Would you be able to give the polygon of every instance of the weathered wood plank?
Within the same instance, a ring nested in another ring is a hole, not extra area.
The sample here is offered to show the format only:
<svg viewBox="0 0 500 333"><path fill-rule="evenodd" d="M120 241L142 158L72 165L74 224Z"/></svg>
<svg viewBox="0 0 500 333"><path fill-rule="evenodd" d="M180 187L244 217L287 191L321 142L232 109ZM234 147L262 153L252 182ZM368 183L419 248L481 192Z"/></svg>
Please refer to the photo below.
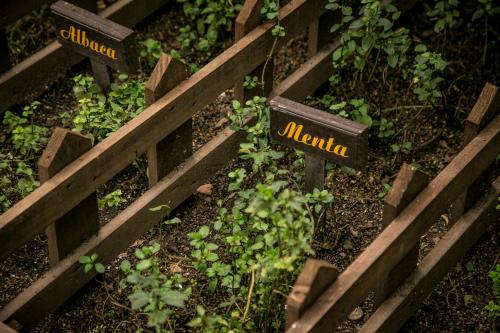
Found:
<svg viewBox="0 0 500 333"><path fill-rule="evenodd" d="M424 173L405 163L401 167L392 187L384 201L383 214L383 228L387 227L399 214L427 185L429 181L428 176ZM401 261L394 263L394 267L388 272L387 276L379 280L375 288L375 292L374 303L376 307L384 301L402 282L416 267L418 262L420 245L419 239L416 244Z"/></svg>
<svg viewBox="0 0 500 333"><path fill-rule="evenodd" d="M267 55L272 46L273 38L271 34L272 24L266 23L251 32L207 65L114 133L85 154L77 161L71 164L9 210L0 216L0 259L31 239L48 225L74 207L84 198L145 152L147 148L158 142L188 120L194 111L198 110L212 101L221 93L233 85L227 78L242 75L246 70L260 63ZM282 25L287 29L289 39L294 37L313 19L324 12L325 0L297 0L283 7L280 13ZM288 38L284 38L279 41L284 44Z"/></svg>
<svg viewBox="0 0 500 333"><path fill-rule="evenodd" d="M151 187L189 157L192 153L192 120L190 117L189 120L148 150L148 175L150 188ZM154 70L146 85L146 105L149 106L187 78L189 77L189 70L188 66L178 60L173 58L166 54L162 54L156 65Z"/></svg>
<svg viewBox="0 0 500 333"><path fill-rule="evenodd" d="M463 142L463 146L466 146L487 124L500 110L500 92L499 88L490 83L486 83L481 93L472 110L465 121L465 126ZM485 182L488 181L488 177L492 172L492 168L490 168L470 186L468 190L463 193L453 204L451 208L451 212L449 221L450 225L456 222L462 215L466 211L471 207L480 196Z"/></svg>
<svg viewBox="0 0 500 333"><path fill-rule="evenodd" d="M1 75L0 78L0 112L2 112L16 103L20 103L28 97L35 96L46 90L54 80L74 65L82 61L84 57L73 52L63 47L62 45L55 41ZM147 1L129 0L120 0L104 10L99 15L120 24L130 27L138 23L150 14L168 2L170 0L151 0Z"/></svg>
<svg viewBox="0 0 500 333"><path fill-rule="evenodd" d="M339 270L334 266L326 261L314 259L308 259L305 264L304 267L287 299L286 308L286 324L288 328L296 321L297 321L310 304L315 301L320 294L336 279L339 274Z"/></svg>
<svg viewBox="0 0 500 333"><path fill-rule="evenodd" d="M287 333L304 332L321 332L329 327L331 331L363 300L381 277L392 268L389 263L401 260L416 243L419 238L464 189L465 189L493 162L500 151L500 116L497 117L455 157L452 161L399 215L338 278L298 321L293 324Z"/></svg>
<svg viewBox="0 0 500 333"><path fill-rule="evenodd" d="M50 265L53 266L72 251L79 246L87 239L96 234L99 229L98 204L95 191L74 208L54 223L47 227L46 232L48 238L49 260ZM78 158L84 153L91 149L92 145L91 139L80 134L61 128L57 127L54 131L48 144L38 162L38 166L41 183L46 182L66 166Z"/></svg>
<svg viewBox="0 0 500 333"><path fill-rule="evenodd" d="M0 323L0 333L16 333L18 332L5 324L1 322Z"/></svg>
<svg viewBox="0 0 500 333"><path fill-rule="evenodd" d="M143 230L140 225L145 221L153 221L154 217L146 208L158 206L160 204L168 204L174 208L177 202L182 202L183 196L187 197L203 180L196 181L197 177L191 178L198 170L189 171L196 166L199 170L206 171L208 162L203 162L202 155L206 159L216 158L219 156L212 156L213 152L207 152L203 147L193 155L179 170L169 175L158 184L143 195L141 201L128 208L118 217L104 227L97 236L89 240L89 245L82 245L71 258L66 259L48 272L43 279L36 282L5 307L0 313L0 318L18 317L25 317L33 310L44 306L44 313L40 313L34 320L35 322L54 309L68 298L89 280L93 277L83 273L80 266L77 262L79 257L91 253L98 253L101 257L104 247L110 253L104 257L105 262L112 260L120 250L127 246L134 240L138 238L142 232L154 224L146 225ZM241 133L226 129L221 135L227 135L224 140L219 141L220 137L211 141L211 147L219 147L223 149L230 146L237 150L244 137ZM231 158L228 150L215 160L222 165ZM135 216L141 216L142 212L148 215L135 226L128 219L135 219ZM178 187L177 183L190 184L183 179L192 179L190 188ZM215 164L212 170L208 170L209 175L217 170ZM294 100L300 101L300 97L291 95ZM52 297L53 291L59 291L56 297ZM169 202L169 198L173 198L174 202ZM295 89L291 85L289 89ZM114 239L120 239L119 243Z"/></svg>
<svg viewBox="0 0 500 333"><path fill-rule="evenodd" d="M497 199L500 193L500 178L497 178L488 194L471 209L465 213L423 260L417 268L406 281L404 285L380 306L358 332L363 333L375 332L384 333L398 332L404 324L416 311L439 282L456 263L488 229L488 226L498 221L499 214L496 209Z"/></svg>
<svg viewBox="0 0 500 333"><path fill-rule="evenodd" d="M266 67L263 62L258 67L238 78L235 84L234 93L235 99L243 103L255 96L269 96L273 86L273 58L270 58ZM263 0L247 0L236 19L235 26L235 41L238 41L264 21L260 12L264 2ZM244 76L247 74L252 77L256 76L261 84L264 79L264 86L260 85L250 89L243 87ZM263 71L265 71L263 77L262 75Z"/></svg>

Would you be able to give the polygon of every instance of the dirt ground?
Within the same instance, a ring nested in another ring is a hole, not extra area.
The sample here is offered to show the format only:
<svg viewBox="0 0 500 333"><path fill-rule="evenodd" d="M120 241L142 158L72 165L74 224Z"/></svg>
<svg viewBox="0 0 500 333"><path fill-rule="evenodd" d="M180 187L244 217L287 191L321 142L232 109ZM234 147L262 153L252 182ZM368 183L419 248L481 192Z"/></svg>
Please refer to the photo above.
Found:
<svg viewBox="0 0 500 333"><path fill-rule="evenodd" d="M382 183L392 183L403 162L416 164L432 178L449 163L460 150L462 139L463 121L472 108L485 82L500 83L500 35L491 36L486 62L482 61L484 35L479 25L465 23L443 35L433 33L433 23L424 13L424 5L418 4L403 20L403 24L411 29L413 40L423 40L429 47L440 51L449 63L445 73L442 107L430 108L411 107L421 104L413 95L400 90L407 85L398 70L376 71L374 77L387 78L381 85L381 79L369 82L353 91L346 87L333 89L326 85L319 90L316 96L307 99L305 104L322 109L321 97L325 93L345 99L363 98L376 107L375 114L390 117L398 133L390 143L374 138L371 142L366 171L356 172L336 168L327 186L335 198L335 204L327 213L326 223L314 241L316 257L327 260L343 270L380 234L383 202L378 196L383 189ZM117 287L122 275L119 267L121 260L132 259L135 249L154 240L161 244L160 262L165 272L178 272L187 277L194 276L200 278L190 263L190 248L186 234L210 223L217 213L216 201L227 196L228 172L237 166L242 165L242 161L234 161L207 182L214 186L211 195L196 193L172 213L183 221L180 225L155 227L134 243L107 267L106 273L99 276L42 323L35 332L130 332L145 322L145 316L131 311L126 295ZM500 324L489 317L484 307L492 297L491 282L486 273L499 262L500 246L500 230L498 222L440 283L413 318L406 323L401 332L494 332L500 328ZM0 264L0 308L48 270L46 239L44 235L40 235ZM89 64L83 64L76 67L64 78L55 83L50 91L37 99L45 106L35 121L45 126L61 126L60 112L75 112L77 101L73 95L71 77L79 73L90 73ZM173 5L163 9L138 27L139 39L154 38L161 41L165 52L177 47L176 34L185 21L180 5ZM227 91L212 104L198 111L193 119L195 150L215 136L231 109L232 91ZM140 165L128 167L99 190L100 195L121 187L128 205L147 189L147 178ZM307 39L303 35L278 52L275 62L275 75L277 83L304 62ZM182 324L194 315L196 302L200 302L208 307L218 303L208 295L200 292L193 294L185 309L179 312L180 324L174 331L187 331ZM447 231L447 211L422 239L421 258ZM372 311L372 300L370 296L360 306L364 314L359 321L345 321L337 332L355 332ZM388 148L389 144L410 140L414 145L410 154L394 154ZM192 52L186 54L188 61L203 65L216 55L209 57ZM103 224L118 213L116 209L100 212ZM217 53L228 47L232 41L229 33L217 49ZM0 150L9 150L9 143L5 141ZM6 131L0 124L0 137Z"/></svg>

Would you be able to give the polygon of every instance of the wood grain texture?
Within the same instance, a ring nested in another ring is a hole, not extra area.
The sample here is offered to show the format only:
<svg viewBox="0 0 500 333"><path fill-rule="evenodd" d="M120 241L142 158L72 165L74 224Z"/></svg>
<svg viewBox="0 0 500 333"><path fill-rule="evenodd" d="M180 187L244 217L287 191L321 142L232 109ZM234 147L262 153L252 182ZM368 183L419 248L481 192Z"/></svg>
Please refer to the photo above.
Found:
<svg viewBox="0 0 500 333"><path fill-rule="evenodd" d="M53 266L98 231L99 227L98 206L96 193L94 192L75 207L54 223L47 227L46 232L48 240L49 260L50 265ZM72 162L91 149L92 145L91 139L87 137L65 129L57 127L54 131L38 162L38 167L41 183L46 182L55 175L67 165Z"/></svg>
<svg viewBox="0 0 500 333"><path fill-rule="evenodd" d="M94 147L76 162L72 163L54 177L0 216L0 259L29 240L51 223L62 216L98 187L110 179L139 156L145 153L148 148L172 132L191 117L194 111L200 109L212 101L221 93L233 85L226 77L236 77L263 60L272 47L273 39L271 34L272 24L266 23L251 32L246 36L193 75L110 136ZM280 14L282 24L288 32L287 37L292 38L307 26L311 20L323 13L326 0L296 0L283 7ZM279 43L286 43L288 38L282 38Z"/></svg>
<svg viewBox="0 0 500 333"><path fill-rule="evenodd" d="M267 60L267 66L263 63L254 68L243 76L238 77L235 84L234 91L234 98L243 104L255 96L269 96L273 87L273 79L274 57ZM243 7L236 19L235 26L235 41L238 41L264 21L260 12L264 2L264 0L249 0L244 2ZM255 75L260 83L264 82L264 85L258 85L255 87L250 89L243 87L244 77L246 75L247 75L253 78Z"/></svg>
<svg viewBox="0 0 500 333"><path fill-rule="evenodd" d="M472 110L465 121L465 125L463 143L464 147L484 128L493 117L499 113L500 109L500 92L499 88L490 83L486 83L481 93ZM454 224L462 215L466 211L478 200L481 195L485 185L493 173L494 165L480 177L461 195L457 199L453 204L451 208L451 212L449 220L450 225Z"/></svg>
<svg viewBox="0 0 500 333"><path fill-rule="evenodd" d="M323 291L335 281L339 274L339 270L333 265L323 260L311 259L307 259L303 269L294 285L292 290L287 299L286 306L286 326L290 327L294 322L298 320L303 313L318 297Z"/></svg>
<svg viewBox="0 0 500 333"><path fill-rule="evenodd" d="M383 228L387 227L415 197L427 186L429 179L426 174L410 165L404 163L401 168L388 194L384 200L383 215ZM390 270L386 276L378 281L375 288L374 305L375 308L383 302L403 281L416 267L418 262L420 245L419 239L416 244L401 261L393 263L394 267Z"/></svg>
<svg viewBox="0 0 500 333"><path fill-rule="evenodd" d="M17 103L21 103L30 97L34 97L47 90L51 83L73 66L85 59L84 57L69 50L63 47L59 42L55 41L18 64L0 76L0 113ZM169 1L170 0L150 0L146 1L138 0L119 0L101 12L99 15L120 24L131 27L139 22Z"/></svg>
<svg viewBox="0 0 500 333"><path fill-rule="evenodd" d="M434 222L439 216L453 201L466 188L492 163L500 152L500 116L496 116L494 120L455 157L452 161L398 216L337 279L287 332L291 333L302 332L322 332L328 328L332 330L363 300L376 284L377 280L383 277L392 268L390 263L401 260L414 246L420 237Z"/></svg>
<svg viewBox="0 0 500 333"><path fill-rule="evenodd" d="M155 223L157 217L148 208L167 203L172 207L182 202L183 198L190 196L193 189L197 188L204 180L198 178L198 170L206 172L210 178L219 166L211 163L223 163L231 158L230 152L234 150L224 150L228 147L237 150L244 137L241 132L233 132L227 129L220 135L226 136L212 140L212 145L200 149L178 170L172 173L143 195L141 201L128 208L118 217L101 229L98 235L75 251L71 258L67 258L49 271L42 279L37 281L3 309L0 313L0 318L24 318L36 322L55 309L89 280L93 276L84 273L78 263L79 256L91 253L97 253L101 255L102 249L106 249L104 259L108 261L114 259L117 253L122 251L142 233ZM214 156L210 149L219 148L223 149L221 153ZM38 315L34 318L30 319L29 313L34 311ZM289 96L296 100L300 100L300 96ZM143 221L151 221L143 226ZM196 166L197 170L189 170ZM295 90L293 85L288 88ZM213 168L207 167L208 162ZM298 71L305 73L299 67Z"/></svg>
<svg viewBox="0 0 500 333"><path fill-rule="evenodd" d="M404 285L378 308L358 332L363 333L386 333L397 332L411 316L413 316L422 303L446 274L467 252L487 230L489 226L498 221L499 214L496 209L497 199L500 193L500 178L496 179L487 195L468 211L460 219L444 236L435 247L426 256L417 268L406 281Z"/></svg>
<svg viewBox="0 0 500 333"><path fill-rule="evenodd" d="M187 159L193 153L192 144L192 120L190 117L186 122L155 145L148 150L148 169L149 187L153 186L162 178ZM149 106L183 81L189 77L189 67L180 61L171 57L166 54L162 54L154 69L152 74L146 85L146 105Z"/></svg>

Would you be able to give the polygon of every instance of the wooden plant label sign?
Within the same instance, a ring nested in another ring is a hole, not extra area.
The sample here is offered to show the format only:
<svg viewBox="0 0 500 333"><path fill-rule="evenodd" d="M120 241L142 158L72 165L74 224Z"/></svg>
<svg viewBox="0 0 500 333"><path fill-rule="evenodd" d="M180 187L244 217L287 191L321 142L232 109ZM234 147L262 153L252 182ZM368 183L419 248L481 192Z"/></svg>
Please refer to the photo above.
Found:
<svg viewBox="0 0 500 333"><path fill-rule="evenodd" d="M360 169L364 166L368 149L368 126L322 111L304 105L278 96L270 100L271 112L270 128L272 140L283 144L341 165Z"/></svg>
<svg viewBox="0 0 500 333"><path fill-rule="evenodd" d="M51 6L52 13L55 19L56 33L59 42L75 51L81 54L115 69L128 73L136 71L138 67L138 59L135 41L135 32L128 28L101 17L100 16L64 1L58 1Z"/></svg>

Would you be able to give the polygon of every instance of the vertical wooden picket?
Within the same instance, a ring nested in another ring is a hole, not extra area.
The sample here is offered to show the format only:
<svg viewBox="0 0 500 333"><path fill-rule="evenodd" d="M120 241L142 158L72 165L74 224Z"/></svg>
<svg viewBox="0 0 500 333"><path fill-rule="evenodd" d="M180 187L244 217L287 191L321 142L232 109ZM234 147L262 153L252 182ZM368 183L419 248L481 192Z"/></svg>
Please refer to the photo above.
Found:
<svg viewBox="0 0 500 333"><path fill-rule="evenodd" d="M250 99L255 96L263 96L268 97L272 91L273 85L273 74L274 62L272 57L267 61L267 65L265 67L265 62L261 64L250 73L248 75L252 77L257 76L259 83L264 78L263 86L259 84L255 88L249 89L243 87L244 77L237 79L234 90L235 98L242 103ZM260 12L263 4L263 0L246 0L235 22L235 42L241 39L250 31L262 23L262 17ZM264 66L265 68L264 76L262 73L264 70Z"/></svg>
<svg viewBox="0 0 500 333"><path fill-rule="evenodd" d="M391 189L385 199L383 210L383 228L386 228L399 214L427 185L429 181L428 176L424 173L405 163L402 166L397 176ZM396 263L395 265L385 278L380 280L375 289L375 307L381 304L401 283L416 267L419 255L420 242L417 243L400 262Z"/></svg>
<svg viewBox="0 0 500 333"><path fill-rule="evenodd" d="M475 105L465 121L465 125L463 143L463 147L470 143L475 136L489 123L500 110L500 89L491 83L486 83ZM450 227L478 200L480 196L485 183L489 181L488 177L491 175L495 166L492 165L471 185L467 191L460 195L451 207L451 215L449 221Z"/></svg>
<svg viewBox="0 0 500 333"><path fill-rule="evenodd" d="M46 233L48 238L49 258L50 265L53 266L99 230L98 206L96 193L94 192L60 219L46 229ZM51 138L41 157L38 162L38 166L41 184L47 181L69 164L91 149L92 145L90 138L63 128L56 128L53 133ZM57 205L56 201L53 205Z"/></svg>
<svg viewBox="0 0 500 333"><path fill-rule="evenodd" d="M316 54L322 47L326 45L333 40L334 33L330 32L331 28L336 22L340 17L338 12L329 10L317 19L309 26L308 31L308 46L307 55L309 59Z"/></svg>
<svg viewBox="0 0 500 333"><path fill-rule="evenodd" d="M154 146L148 150L148 168L149 184L151 188L154 185L176 167L192 155L192 119L190 119ZM152 104L189 76L189 70L188 66L178 60L173 58L166 54L162 54L156 65L154 70L146 85L146 106Z"/></svg>
<svg viewBox="0 0 500 333"><path fill-rule="evenodd" d="M315 302L322 292L336 280L339 273L338 269L334 266L326 261L314 259L308 259L291 292L287 298L286 309L286 324L287 330L296 321L298 320L311 304Z"/></svg>

